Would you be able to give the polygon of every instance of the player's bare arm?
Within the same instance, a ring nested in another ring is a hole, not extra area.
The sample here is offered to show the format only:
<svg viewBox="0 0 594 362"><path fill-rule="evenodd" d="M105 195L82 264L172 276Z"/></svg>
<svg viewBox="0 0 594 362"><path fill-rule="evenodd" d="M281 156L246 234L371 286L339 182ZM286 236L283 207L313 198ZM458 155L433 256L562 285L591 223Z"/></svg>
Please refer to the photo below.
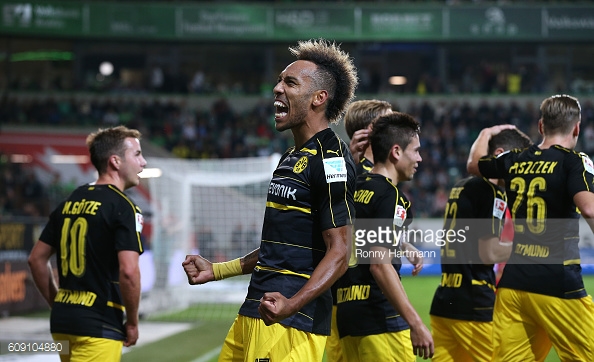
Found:
<svg viewBox="0 0 594 362"><path fill-rule="evenodd" d="M128 347L136 344L139 335L138 330L138 313L141 287L140 282L139 253L135 251L126 250L118 251L119 271L119 280L123 303L126 309L126 320L125 324L126 332L126 339L124 342L124 346Z"/></svg>
<svg viewBox="0 0 594 362"><path fill-rule="evenodd" d="M38 241L34 246L29 257L28 261L35 284L50 307L52 307L54 299L58 291L58 287L54 277L51 265L49 259L55 253L55 249L48 244Z"/></svg>
<svg viewBox="0 0 594 362"><path fill-rule="evenodd" d="M511 254L513 242L501 242L500 238L495 236L486 236L479 239L479 256L481 260L484 264L494 264L504 262L508 259Z"/></svg>
<svg viewBox="0 0 594 362"><path fill-rule="evenodd" d="M372 247L371 250L384 251L384 253L378 253L375 255L386 255L386 259L371 259L370 271L378 285L387 299L392 305L401 315L409 325L412 344L415 355L427 359L432 357L434 353L434 343L430 332L408 299L406 293L399 277L391 262L387 248L379 247Z"/></svg>
<svg viewBox="0 0 594 362"><path fill-rule="evenodd" d="M516 128L516 125L505 124L503 125L498 125L491 127L483 129L471 147L468 158L467 163L467 170L471 175L481 176L478 166L478 160L488 154L488 143L491 138L492 137L497 134L504 130Z"/></svg>
<svg viewBox="0 0 594 362"><path fill-rule="evenodd" d="M351 226L341 226L343 227L334 228L323 231L323 237L327 250L325 255L313 272L310 279L304 285L293 297L287 298L277 292L269 292L264 294L258 310L262 318L267 325L276 323L296 313L307 304L319 296L331 287L333 283L346 272L348 265L347 241L350 234Z"/></svg>
<svg viewBox="0 0 594 362"><path fill-rule="evenodd" d="M202 284L216 280L213 265L213 263L199 255L187 255L185 260L181 263L187 276L189 285ZM247 254L239 260L241 272L237 274L250 274L256 266L258 259L259 248Z"/></svg>
<svg viewBox="0 0 594 362"><path fill-rule="evenodd" d="M581 214L590 227L590 228L594 233L594 193L587 191L581 191L574 195L573 199L575 204L580 211Z"/></svg>

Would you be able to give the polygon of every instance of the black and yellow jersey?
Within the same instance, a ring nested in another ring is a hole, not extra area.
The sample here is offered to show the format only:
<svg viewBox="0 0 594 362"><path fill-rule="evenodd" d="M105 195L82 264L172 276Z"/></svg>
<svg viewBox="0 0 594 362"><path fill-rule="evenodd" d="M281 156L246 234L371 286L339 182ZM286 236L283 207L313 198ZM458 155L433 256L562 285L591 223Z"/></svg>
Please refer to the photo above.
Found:
<svg viewBox="0 0 594 362"><path fill-rule="evenodd" d="M370 160L363 157L360 161L360 162L356 164L356 169L355 167L357 177L360 175L368 173L373 167L373 163ZM337 283L334 283L331 288L333 300L333 305L336 305L336 293Z"/></svg>
<svg viewBox="0 0 594 362"><path fill-rule="evenodd" d="M118 251L126 250L135 251L141 254L143 250L140 237L143 223L141 211L126 195L113 185L85 185L78 188L51 213L49 220L40 237L40 241L49 244L56 250L59 279L59 290L54 300L51 316L51 332L121 340L125 339L126 333L123 327L123 318L124 308L119 283L119 270Z"/></svg>
<svg viewBox="0 0 594 362"><path fill-rule="evenodd" d="M308 280L316 267L325 255L326 248L322 231L352 224L355 214L353 195L355 188L355 166L347 145L329 128L316 134L298 150L290 149L282 156L270 182L262 231L262 238L257 265L253 271L246 299L239 311L241 315L259 318L258 308L261 297L266 292L279 292L289 299L298 292ZM329 335L330 331L332 300L330 289L292 316L279 323L301 330L318 334Z"/></svg>
<svg viewBox="0 0 594 362"><path fill-rule="evenodd" d="M486 177L496 177L505 179L508 199L515 225L515 234L512 254L506 265L499 287L510 288L562 298L580 298L587 295L582 280L579 248L579 214L572 198L579 192L592 190L594 178L594 168L590 159L586 156L572 150L556 145L544 150L534 145L524 151L514 150L495 157L487 157L480 159L478 164L481 174Z"/></svg>
<svg viewBox="0 0 594 362"><path fill-rule="evenodd" d="M354 262L337 283L337 324L340 337L351 336L360 336L405 330L410 327L385 297L370 271L369 259L364 261L358 258L356 266ZM387 177L378 174L368 173L358 176L357 181L357 190L355 194L355 202L357 218L355 222L355 234L360 230L378 227L387 228L396 232L405 230L412 221L409 201ZM396 242L391 233L390 242L382 245L368 243L356 246L360 250L368 250L372 246L385 246L388 250L395 252L400 250L400 244ZM399 257L392 259L393 266L400 276L401 261ZM355 252L355 256L360 253Z"/></svg>
<svg viewBox="0 0 594 362"><path fill-rule="evenodd" d="M356 172L357 176L366 173L370 172L374 165L373 164L369 159L363 157L360 161L356 166Z"/></svg>
<svg viewBox="0 0 594 362"><path fill-rule="evenodd" d="M441 241L441 282L435 293L430 310L431 315L453 319L475 321L492 321L495 296L495 274L492 265L483 265L479 255L479 238L485 238L495 236L499 237L503 225L505 212L507 207L505 190L481 177L470 177L457 182L450 191L448 202L445 209L444 224L444 231L454 231Z"/></svg>

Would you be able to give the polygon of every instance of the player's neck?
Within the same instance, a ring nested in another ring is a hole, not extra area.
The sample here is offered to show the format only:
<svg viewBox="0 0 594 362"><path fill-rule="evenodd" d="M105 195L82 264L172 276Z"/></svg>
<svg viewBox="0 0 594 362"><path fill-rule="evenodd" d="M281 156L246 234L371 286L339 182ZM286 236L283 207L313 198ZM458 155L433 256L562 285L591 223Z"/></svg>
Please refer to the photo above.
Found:
<svg viewBox="0 0 594 362"><path fill-rule="evenodd" d="M300 125L296 127L290 128L293 134L295 147L296 150L299 150L303 145L306 142L319 132L329 128L329 125L327 121L325 122L320 121L316 122L304 122Z"/></svg>
<svg viewBox="0 0 594 362"><path fill-rule="evenodd" d="M381 163L379 164L375 164L370 172L384 176L390 179L395 186L399 181L398 178L398 173L395 167L388 167L388 165Z"/></svg>
<svg viewBox="0 0 594 362"><path fill-rule="evenodd" d="M120 191L124 191L124 183L122 179L117 176L114 177L114 176L108 173L105 174L101 175L100 175L95 183L97 185L108 185L108 184L116 186Z"/></svg>
<svg viewBox="0 0 594 362"><path fill-rule="evenodd" d="M554 135L552 136L547 136L543 137L543 141L537 146L541 149L547 149L555 145L558 145L568 149L574 149L577 141L572 135Z"/></svg>

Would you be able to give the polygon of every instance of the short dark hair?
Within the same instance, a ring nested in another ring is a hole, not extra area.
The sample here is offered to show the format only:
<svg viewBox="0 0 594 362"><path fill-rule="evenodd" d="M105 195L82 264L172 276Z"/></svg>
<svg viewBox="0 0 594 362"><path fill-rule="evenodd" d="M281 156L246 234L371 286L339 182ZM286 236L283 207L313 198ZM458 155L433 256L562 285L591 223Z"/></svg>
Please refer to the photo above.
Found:
<svg viewBox="0 0 594 362"><path fill-rule="evenodd" d="M347 108L344 118L345 125L345 129L349 138L352 138L354 133L359 130L367 128L371 122L388 111L392 111L392 106L389 102L375 99L369 100L360 100L352 102Z"/></svg>
<svg viewBox="0 0 594 362"><path fill-rule="evenodd" d="M420 123L408 114L400 112L393 112L379 117L374 121L372 130L369 137L375 162L385 162L393 145L397 144L404 149L409 145L413 137L420 135Z"/></svg>
<svg viewBox="0 0 594 362"><path fill-rule="evenodd" d="M577 98L567 95L555 95L545 99L541 104L540 109L543 128L543 133L546 135L550 135L559 134L564 135L570 133L574 125L578 123L581 119L581 107Z"/></svg>
<svg viewBox="0 0 594 362"><path fill-rule="evenodd" d="M493 156L496 149L501 148L505 151L516 149L524 149L530 147L533 143L529 137L524 133L517 129L506 129L495 135L491 137L488 143L488 154Z"/></svg>
<svg viewBox="0 0 594 362"><path fill-rule="evenodd" d="M329 122L333 123L337 123L346 110L346 106L352 101L358 82L357 71L350 56L339 47L335 42L331 42L321 38L316 40L312 39L307 41L299 41L296 47L289 47L290 52L299 60L303 60L313 62L318 68L314 74L313 83L319 89L323 89L328 91L328 100L325 112L325 115Z"/></svg>
<svg viewBox="0 0 594 362"><path fill-rule="evenodd" d="M141 133L137 130L128 128L124 126L117 126L105 129L100 129L96 132L92 133L87 137L86 142L90 154L91 162L97 170L100 175L104 174L107 170L107 164L110 157L115 154L122 158L125 157L126 146L125 148L125 138L132 138L141 139Z"/></svg>

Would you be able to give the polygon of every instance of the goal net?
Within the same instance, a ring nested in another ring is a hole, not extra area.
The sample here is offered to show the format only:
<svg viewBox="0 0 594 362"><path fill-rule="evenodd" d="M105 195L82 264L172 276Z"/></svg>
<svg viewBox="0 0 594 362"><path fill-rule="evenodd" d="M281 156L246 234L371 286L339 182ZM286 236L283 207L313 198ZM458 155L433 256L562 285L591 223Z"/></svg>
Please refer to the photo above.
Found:
<svg viewBox="0 0 594 362"><path fill-rule="evenodd" d="M268 185L280 156L275 155L267 157L232 159L187 160L163 158L151 158L147 160L150 167L160 169L162 175L148 179L148 188L150 195L150 210L142 210L145 217L145 228L144 235L145 253L141 256L142 294L140 313L144 316L176 315L180 320L188 321L215 318L231 309L235 314L246 294L250 276L242 276L203 285L190 286L181 265L187 254L199 254L211 261L225 261L242 256L259 247Z"/></svg>

